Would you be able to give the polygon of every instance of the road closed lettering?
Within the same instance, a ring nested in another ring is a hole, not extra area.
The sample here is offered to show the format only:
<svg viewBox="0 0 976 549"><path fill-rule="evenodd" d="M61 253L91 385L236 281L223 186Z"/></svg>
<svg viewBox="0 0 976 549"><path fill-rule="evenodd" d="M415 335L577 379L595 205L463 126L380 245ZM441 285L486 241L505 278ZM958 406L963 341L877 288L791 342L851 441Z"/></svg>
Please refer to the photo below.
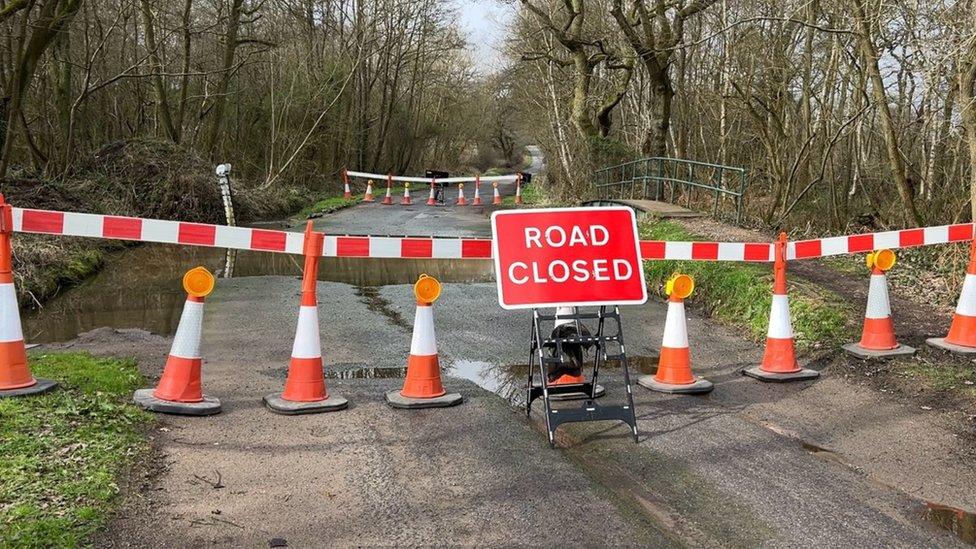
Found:
<svg viewBox="0 0 976 549"><path fill-rule="evenodd" d="M500 304L506 308L523 308L579 304L583 305L641 303L646 300L646 290L639 257L638 242L633 211L627 208L570 208L566 209L524 210L496 212L492 217L494 254Z"/></svg>

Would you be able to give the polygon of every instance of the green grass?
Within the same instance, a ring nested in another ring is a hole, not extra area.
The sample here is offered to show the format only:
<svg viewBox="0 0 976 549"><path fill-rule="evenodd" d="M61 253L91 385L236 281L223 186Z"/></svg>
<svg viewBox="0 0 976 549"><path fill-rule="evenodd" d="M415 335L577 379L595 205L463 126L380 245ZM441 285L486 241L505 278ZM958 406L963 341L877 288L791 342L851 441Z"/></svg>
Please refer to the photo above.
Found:
<svg viewBox="0 0 976 549"><path fill-rule="evenodd" d="M544 203L546 197L544 192L538 184L529 184L522 187L522 197L524 205L538 205ZM515 205L515 197L513 195L503 197L503 205Z"/></svg>
<svg viewBox="0 0 976 549"><path fill-rule="evenodd" d="M298 219L305 219L314 214L322 214L331 213L357 204L361 201L361 197L355 196L349 199L344 198L341 196L330 196L319 199L313 204L302 209L294 216Z"/></svg>
<svg viewBox="0 0 976 549"><path fill-rule="evenodd" d="M910 376L921 379L929 388L942 391L957 391L970 398L976 398L976 367L972 363L966 364L960 364L956 361L941 362L937 361L932 362L925 360L915 360L906 365L903 371Z"/></svg>
<svg viewBox="0 0 976 549"><path fill-rule="evenodd" d="M119 488L119 478L137 457L146 455L150 446L143 433L153 417L129 403L133 391L146 383L132 361L92 357L83 353L32 355L31 368L35 376L58 380L59 387L50 393L38 396L0 399L0 547L67 547L85 544L86 539L106 522Z"/></svg>
<svg viewBox="0 0 976 549"><path fill-rule="evenodd" d="M694 276L695 290L689 301L704 307L712 315L730 324L745 328L748 336L755 340L765 339L771 303L772 271L769 265L735 262L645 261L645 271L649 285L663 295L663 283L676 271ZM838 294L792 279L789 288L792 321L798 347L808 349L820 345L832 345L844 341L852 331L851 322L858 315ZM703 240L675 223L663 221L640 225L641 239L680 241Z"/></svg>

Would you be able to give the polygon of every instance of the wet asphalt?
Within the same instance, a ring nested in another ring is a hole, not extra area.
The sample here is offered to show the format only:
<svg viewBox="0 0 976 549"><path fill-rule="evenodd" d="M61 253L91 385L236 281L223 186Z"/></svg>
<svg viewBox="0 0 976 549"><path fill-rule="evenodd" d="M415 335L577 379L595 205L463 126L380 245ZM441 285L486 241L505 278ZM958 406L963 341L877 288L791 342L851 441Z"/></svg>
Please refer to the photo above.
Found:
<svg viewBox="0 0 976 549"><path fill-rule="evenodd" d="M956 546L959 540L921 520L919 491L933 490L953 504L975 506L972 467L956 465L950 486L937 490L924 470L926 454L953 451L948 434L930 426L922 436L900 424L910 413L897 405L871 399L829 376L814 383L765 385L738 375L739 368L757 363L762 350L733 331L690 313L689 328L696 370L716 383L716 392L704 397L664 396L634 386L641 441L635 444L621 423L577 424L560 430L559 449L549 449L538 414L527 420L523 410L478 384L519 399L525 371L510 366L527 362L529 313L500 309L492 283L447 283L434 309L444 384L466 398L455 408L407 411L388 408L382 394L403 384L397 377L343 379L342 372L389 372L405 366L415 305L409 281L375 287L324 281L318 285L320 327L330 393L349 398L349 410L309 416L279 416L263 408L261 396L282 390L299 302L299 281L287 275L222 279L208 301L204 325L204 390L223 401L224 414L207 418L164 417L153 436L159 449L158 474L142 481L98 543L102 546L201 546L266 547L273 538L286 539L289 547L424 545L882 547ZM476 208L385 207L362 205L316 221L328 233L488 236L488 217ZM664 325L665 304L654 297L647 305L623 309L626 346L632 356L655 356ZM156 376L165 354L165 339L132 344ZM624 395L620 371L603 372L607 403ZM802 443L812 437L844 451L836 452ZM872 466L872 455L891 459L898 452L902 461ZM84 348L119 352L100 339ZM830 412L836 407L850 417L846 423ZM903 455L914 446L923 456Z"/></svg>

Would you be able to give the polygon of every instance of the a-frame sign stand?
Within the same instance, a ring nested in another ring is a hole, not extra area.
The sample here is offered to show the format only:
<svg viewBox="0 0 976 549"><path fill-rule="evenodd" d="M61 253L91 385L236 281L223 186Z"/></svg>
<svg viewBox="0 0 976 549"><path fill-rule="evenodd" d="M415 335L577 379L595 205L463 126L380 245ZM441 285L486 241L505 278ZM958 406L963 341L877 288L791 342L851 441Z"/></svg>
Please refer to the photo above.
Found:
<svg viewBox="0 0 976 549"><path fill-rule="evenodd" d="M639 440L627 357L625 352L619 307L614 306L608 313L608 306L601 306L598 313L582 313L576 307L573 314L544 315L536 308L533 313L526 405L526 414L530 415L532 402L540 398L544 401L546 424L550 446L555 447L554 432L562 423L577 422L615 420L623 421L631 427L635 442ZM564 359L563 346L568 344L593 346L594 352L590 379L581 384L562 384L554 385L548 383L547 366L560 363ZM610 361L619 361L626 390L626 405L599 405L596 400L597 382L601 366ZM558 320L571 320L577 323L577 334L582 333L578 324L583 320L597 320L597 326L594 335L566 337L543 337L542 322L550 326ZM586 395L578 408L566 406L554 408L551 400L553 396L580 392ZM533 384L536 373L541 377L540 384ZM612 333L607 332L608 319L613 325ZM555 349L551 356L547 356L548 349Z"/></svg>

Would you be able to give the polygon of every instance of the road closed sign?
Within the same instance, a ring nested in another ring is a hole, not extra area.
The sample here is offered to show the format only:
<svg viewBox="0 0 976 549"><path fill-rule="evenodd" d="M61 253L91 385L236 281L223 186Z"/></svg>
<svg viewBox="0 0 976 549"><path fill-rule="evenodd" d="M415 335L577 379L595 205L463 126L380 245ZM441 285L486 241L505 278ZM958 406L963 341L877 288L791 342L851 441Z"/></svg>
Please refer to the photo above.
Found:
<svg viewBox="0 0 976 549"><path fill-rule="evenodd" d="M639 246L633 209L622 208L577 208L498 211L492 214L493 253L500 306L507 309L515 309L577 305L639 304L646 301L646 286L639 253Z"/></svg>

